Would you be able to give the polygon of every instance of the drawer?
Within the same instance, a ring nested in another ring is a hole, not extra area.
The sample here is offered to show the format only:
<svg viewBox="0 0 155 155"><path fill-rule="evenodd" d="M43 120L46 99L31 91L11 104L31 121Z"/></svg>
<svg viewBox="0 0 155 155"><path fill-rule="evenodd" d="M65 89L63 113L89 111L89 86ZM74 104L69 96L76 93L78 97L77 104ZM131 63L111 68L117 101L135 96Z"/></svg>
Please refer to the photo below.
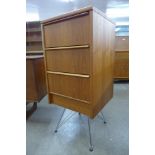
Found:
<svg viewBox="0 0 155 155"><path fill-rule="evenodd" d="M86 104L82 102L75 100L71 100L73 99L67 98L59 95L53 94L51 94L49 95L50 103L54 103L65 108L70 109L74 111L79 112L81 113L89 116L92 117L93 113L92 107L91 104Z"/></svg>
<svg viewBox="0 0 155 155"><path fill-rule="evenodd" d="M52 74L48 73L48 79L49 93L51 93L71 99L88 103L90 99L90 82L89 78L82 77L78 77L63 75Z"/></svg>
<svg viewBox="0 0 155 155"><path fill-rule="evenodd" d="M90 29L90 18L88 13L86 12L87 15L83 14L84 15L79 15L79 17L76 17L63 20L59 20L50 24L44 26L44 34L45 48L48 47L56 47L67 46L80 45L84 45L89 43Z"/></svg>
<svg viewBox="0 0 155 155"><path fill-rule="evenodd" d="M46 56L47 70L50 71L67 72L71 73L88 74L90 73L90 55L89 48L85 48L87 49L74 49L54 50L46 51Z"/></svg>

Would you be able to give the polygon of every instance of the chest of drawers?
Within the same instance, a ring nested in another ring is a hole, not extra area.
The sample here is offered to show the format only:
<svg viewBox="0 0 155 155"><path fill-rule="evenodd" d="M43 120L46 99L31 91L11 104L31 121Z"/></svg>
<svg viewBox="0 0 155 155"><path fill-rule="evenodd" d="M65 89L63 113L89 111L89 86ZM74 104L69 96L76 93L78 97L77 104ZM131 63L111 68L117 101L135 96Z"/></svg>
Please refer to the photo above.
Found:
<svg viewBox="0 0 155 155"><path fill-rule="evenodd" d="M114 48L114 40L115 36L114 29L115 25L100 11L95 8L91 7L87 7L79 10L68 13L43 21L42 22L42 27L43 45L45 60L46 75L48 91L48 95L49 103L53 103L64 107L84 114L90 117L90 118L94 118L97 114L112 97L113 93L113 70Z"/></svg>

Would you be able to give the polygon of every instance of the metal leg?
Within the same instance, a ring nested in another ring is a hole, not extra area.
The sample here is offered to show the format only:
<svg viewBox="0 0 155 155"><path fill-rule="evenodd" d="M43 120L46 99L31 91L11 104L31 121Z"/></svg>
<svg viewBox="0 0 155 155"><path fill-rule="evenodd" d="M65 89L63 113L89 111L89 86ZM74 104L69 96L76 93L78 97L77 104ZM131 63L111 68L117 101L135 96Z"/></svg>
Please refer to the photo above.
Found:
<svg viewBox="0 0 155 155"><path fill-rule="evenodd" d="M76 114L74 113L71 114L66 116L63 120L63 122L62 120L60 124L59 122L59 128L64 124L72 117Z"/></svg>
<svg viewBox="0 0 155 155"><path fill-rule="evenodd" d="M64 108L60 118L57 124L55 131L55 133L58 132L58 128L59 128L68 120L73 116L73 114L69 116L68 114L68 116L64 118L63 117L63 116L65 112L65 108ZM93 149L92 138L91 130L90 119L88 116L88 122L89 136L89 145L90 143L89 151L91 151L92 153ZM99 115L98 115L104 122L105 125L106 123L106 122L103 114L101 110L100 114L101 112L101 116ZM81 115L80 111L79 114L80 115ZM63 118L63 120L61 119Z"/></svg>
<svg viewBox="0 0 155 155"><path fill-rule="evenodd" d="M105 125L107 123L105 119L102 111L100 112L102 116L102 119L104 122Z"/></svg>
<svg viewBox="0 0 155 155"><path fill-rule="evenodd" d="M92 141L91 130L90 123L90 119L88 117L88 122L89 134L89 138L90 144L89 151L91 151L92 153L93 149Z"/></svg>
<svg viewBox="0 0 155 155"><path fill-rule="evenodd" d="M56 128L54 132L56 133L57 132L61 121L65 111L65 108L64 108L60 118L57 124Z"/></svg>

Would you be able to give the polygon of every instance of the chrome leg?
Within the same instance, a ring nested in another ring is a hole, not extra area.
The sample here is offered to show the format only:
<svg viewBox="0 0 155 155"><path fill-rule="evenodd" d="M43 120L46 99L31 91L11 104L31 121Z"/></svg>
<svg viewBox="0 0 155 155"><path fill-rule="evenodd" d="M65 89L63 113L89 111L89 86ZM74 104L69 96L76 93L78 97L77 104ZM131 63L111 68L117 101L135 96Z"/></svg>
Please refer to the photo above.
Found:
<svg viewBox="0 0 155 155"><path fill-rule="evenodd" d="M90 119L88 117L88 122L89 134L89 138L90 144L89 151L93 152L91 151L93 151L92 138L91 132Z"/></svg>
<svg viewBox="0 0 155 155"><path fill-rule="evenodd" d="M57 124L56 128L54 132L56 133L58 130L60 124L63 116L66 109L64 108L60 118Z"/></svg>
<svg viewBox="0 0 155 155"><path fill-rule="evenodd" d="M102 111L99 113L101 113L102 119L104 122L105 125L107 123L105 119Z"/></svg>

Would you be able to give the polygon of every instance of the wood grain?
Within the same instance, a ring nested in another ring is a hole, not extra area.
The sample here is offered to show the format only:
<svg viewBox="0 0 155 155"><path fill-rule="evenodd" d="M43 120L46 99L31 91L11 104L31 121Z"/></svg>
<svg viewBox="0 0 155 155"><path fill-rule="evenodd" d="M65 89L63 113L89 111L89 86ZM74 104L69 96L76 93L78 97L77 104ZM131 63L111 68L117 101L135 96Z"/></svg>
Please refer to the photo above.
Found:
<svg viewBox="0 0 155 155"><path fill-rule="evenodd" d="M47 19L46 19L40 22L45 25L54 22L52 21L60 20L65 18L66 19L68 17L76 16L76 15L78 16L82 14L84 14L93 10L93 11L97 13L101 16L103 17L110 22L115 25L115 23L108 17L100 10L95 7L91 6L87 6L85 7L71 11L68 12L54 17Z"/></svg>
<svg viewBox="0 0 155 155"><path fill-rule="evenodd" d="M101 16L95 12L94 11L92 15L93 21L93 50L92 54L93 62L93 68L92 72L93 76L93 97L94 111L93 115L96 116L96 115L105 105L112 97L113 93L113 75L114 47L114 25Z"/></svg>
<svg viewBox="0 0 155 155"><path fill-rule="evenodd" d="M79 45L77 46L70 46L58 47L48 48L44 49L47 51L48 50L60 50L71 49L75 49L88 48L90 46L88 45Z"/></svg>
<svg viewBox="0 0 155 155"><path fill-rule="evenodd" d="M51 94L65 98L70 99L76 101L78 101L84 103L90 103L88 101L82 100L68 96L56 93L52 92L49 93Z"/></svg>
<svg viewBox="0 0 155 155"><path fill-rule="evenodd" d="M76 77L87 78L91 77L89 75L79 74L77 74L73 73L75 74L64 72L58 72L48 71L46 72L50 74L61 75L69 76Z"/></svg>
<svg viewBox="0 0 155 155"><path fill-rule="evenodd" d="M112 97L113 93L113 72L114 50L114 24L100 11L91 7L83 9L62 15L42 22L43 35L44 45L44 52L46 65L49 102L59 105L84 114L92 118L94 118L97 114ZM79 15L87 11L87 14L83 16ZM79 47L81 48L74 48Z"/></svg>
<svg viewBox="0 0 155 155"><path fill-rule="evenodd" d="M49 71L66 72L71 73L88 74L90 73L90 52L88 48L84 49L78 49L60 50L58 51L54 50L50 51L46 51L46 52L47 70Z"/></svg>
<svg viewBox="0 0 155 155"><path fill-rule="evenodd" d="M88 104L84 102L81 102L77 100L75 100L61 96L54 94L49 94L50 102L51 104L54 100L54 103L65 108L67 108L73 110L77 112L79 112L88 116L92 118L93 114L92 108L93 109L91 104Z"/></svg>
<svg viewBox="0 0 155 155"><path fill-rule="evenodd" d="M90 90L89 79L87 78L74 77L62 75L50 74L48 74L48 80L49 88L49 92L52 92L60 94L74 98L86 101L89 101L90 95Z"/></svg>
<svg viewBox="0 0 155 155"><path fill-rule="evenodd" d="M85 16L83 16L78 18L74 18L69 20L61 21L53 24L47 25L44 26L45 42L45 48L52 47L70 46L81 45L89 45L89 15Z"/></svg>

